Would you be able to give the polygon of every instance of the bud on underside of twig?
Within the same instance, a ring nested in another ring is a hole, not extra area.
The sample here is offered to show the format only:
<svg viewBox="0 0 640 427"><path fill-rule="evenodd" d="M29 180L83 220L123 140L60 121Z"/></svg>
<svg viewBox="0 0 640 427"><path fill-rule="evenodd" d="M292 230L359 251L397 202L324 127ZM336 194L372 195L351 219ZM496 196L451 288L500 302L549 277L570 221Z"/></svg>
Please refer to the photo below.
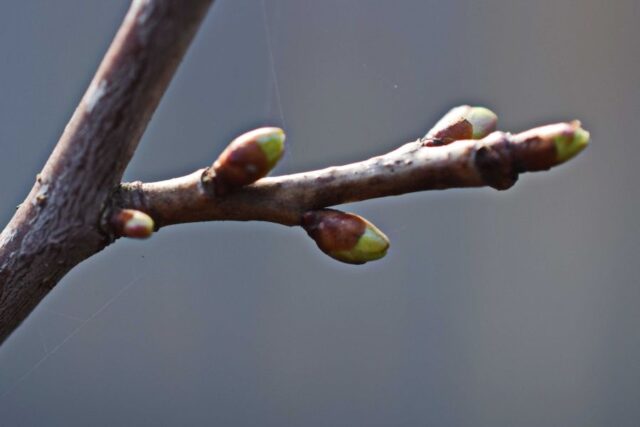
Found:
<svg viewBox="0 0 640 427"><path fill-rule="evenodd" d="M271 169L275 166L284 153L284 147L285 135L282 129L275 127L263 127L243 134L232 141L215 162L213 166L213 171L215 175L215 190L217 194L225 194L228 190L250 184L267 175Z"/></svg>
<svg viewBox="0 0 640 427"><path fill-rule="evenodd" d="M374 225L360 216L331 209L322 209L307 212L303 215L302 226L322 251L331 257L339 261L351 264L361 264L384 257L389 247L389 241L386 235Z"/></svg>
<svg viewBox="0 0 640 427"><path fill-rule="evenodd" d="M481 139L496 130L497 122L497 115L490 110L484 107L463 105L453 108L441 119L436 124L423 139L425 142L425 146L435 146L446 145L454 141L459 140Z"/></svg>
<svg viewBox="0 0 640 427"><path fill-rule="evenodd" d="M579 120L567 123L561 123L539 127L512 136L515 158L519 169L525 171L534 171L545 170L565 162L572 158L582 151L588 144L590 136L589 132L583 129Z"/></svg>
<svg viewBox="0 0 640 427"><path fill-rule="evenodd" d="M155 225L153 219L147 214L141 211L132 209L123 209L115 211L111 218L111 224L116 235L121 237L140 238L147 238L151 236L154 230Z"/></svg>

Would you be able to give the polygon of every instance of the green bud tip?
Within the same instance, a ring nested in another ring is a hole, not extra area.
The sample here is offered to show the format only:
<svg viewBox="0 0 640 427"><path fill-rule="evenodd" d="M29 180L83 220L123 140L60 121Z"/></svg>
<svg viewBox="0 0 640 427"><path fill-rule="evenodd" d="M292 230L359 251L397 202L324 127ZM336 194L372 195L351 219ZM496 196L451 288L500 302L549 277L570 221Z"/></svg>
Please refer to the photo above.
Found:
<svg viewBox="0 0 640 427"><path fill-rule="evenodd" d="M338 251L333 253L334 258L350 263L359 264L379 259L385 256L390 245L388 237L380 230L376 226L365 220L367 224L364 232L355 245L351 250Z"/></svg>
<svg viewBox="0 0 640 427"><path fill-rule="evenodd" d="M124 237L137 238L147 238L151 236L154 230L155 225L153 219L147 214L141 211L130 209L122 209L114 214L113 221L117 234Z"/></svg>
<svg viewBox="0 0 640 427"><path fill-rule="evenodd" d="M365 219L357 215L330 209L322 209L304 213L301 224L323 252L335 259L349 264L361 264L384 257L389 247L389 241L386 235L375 226Z"/></svg>
<svg viewBox="0 0 640 427"><path fill-rule="evenodd" d="M472 126L472 139L481 139L488 135L496 130L497 122L498 119L496 114L490 110L484 107L471 107L467 113L466 120L470 122Z"/></svg>
<svg viewBox="0 0 640 427"><path fill-rule="evenodd" d="M571 128L569 131L563 132L557 135L553 138L556 149L556 158L558 163L562 163L572 158L582 151L588 144L590 137L589 132L583 129L579 121L575 121L570 124Z"/></svg>
<svg viewBox="0 0 640 427"><path fill-rule="evenodd" d="M454 141L473 139L481 139L488 135L496 130L497 120L496 114L484 107L474 107L466 105L462 105L454 108L444 115L428 133L425 138L431 140L427 142L426 146L433 146L446 145Z"/></svg>
<svg viewBox="0 0 640 427"><path fill-rule="evenodd" d="M229 190L250 184L267 175L284 153L284 147L285 135L282 129L274 127L264 127L247 132L234 139L213 164L213 169L216 183L215 190L218 195L226 194Z"/></svg>
<svg viewBox="0 0 640 427"><path fill-rule="evenodd" d="M285 134L282 129L275 127L266 127L255 130L257 134L256 140L259 146L267 158L267 162L269 169L273 168L283 155L284 151Z"/></svg>

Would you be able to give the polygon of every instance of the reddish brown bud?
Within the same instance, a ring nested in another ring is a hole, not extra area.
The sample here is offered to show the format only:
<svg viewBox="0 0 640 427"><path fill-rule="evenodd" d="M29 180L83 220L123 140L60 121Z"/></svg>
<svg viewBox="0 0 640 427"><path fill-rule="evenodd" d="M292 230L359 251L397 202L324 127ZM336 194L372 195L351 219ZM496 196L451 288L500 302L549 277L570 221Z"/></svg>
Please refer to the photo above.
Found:
<svg viewBox="0 0 640 427"><path fill-rule="evenodd" d="M521 171L532 171L545 170L565 162L579 153L589 144L589 132L583 129L579 120L567 123L559 123L535 128L512 136L515 161Z"/></svg>
<svg viewBox="0 0 640 427"><path fill-rule="evenodd" d="M481 139L488 135L496 129L497 121L497 116L489 109L482 107L475 107L464 105L452 109L433 127L425 137L425 146L435 146L446 145L454 141L460 140Z"/></svg>
<svg viewBox="0 0 640 427"><path fill-rule="evenodd" d="M303 215L302 226L322 251L331 257L342 262L353 264L361 264L384 257L389 247L389 241L386 235L368 221L360 216L331 209L323 209L308 212Z"/></svg>
<svg viewBox="0 0 640 427"><path fill-rule="evenodd" d="M143 212L131 209L123 209L115 212L111 218L111 223L117 236L135 238L146 238L150 237L154 230L154 221L150 216Z"/></svg>
<svg viewBox="0 0 640 427"><path fill-rule="evenodd" d="M213 168L215 179L216 193L222 194L229 190L250 184L267 175L269 171L273 168L284 153L284 145L285 135L281 129L273 127L265 127L248 132L234 139L214 163Z"/></svg>

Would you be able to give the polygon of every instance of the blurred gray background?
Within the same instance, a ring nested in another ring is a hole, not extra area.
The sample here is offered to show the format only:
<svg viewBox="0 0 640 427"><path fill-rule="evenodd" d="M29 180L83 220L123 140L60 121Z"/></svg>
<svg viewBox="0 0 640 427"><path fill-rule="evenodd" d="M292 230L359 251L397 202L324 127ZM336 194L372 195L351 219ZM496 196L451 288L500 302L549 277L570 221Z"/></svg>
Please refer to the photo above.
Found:
<svg viewBox="0 0 640 427"><path fill-rule="evenodd" d="M483 104L499 112L501 129L517 131L546 123L579 118L592 133L592 145L575 160L550 172L526 175L508 192L480 189L424 193L345 206L378 224L390 237L393 245L385 260L359 267L342 265L324 256L301 230L260 223L216 223L185 225L164 229L147 241L121 241L74 269L0 349L0 424L4 426L59 425L396 426L640 426L640 302L638 142L640 115L640 3L636 0L528 0L383 1L379 0L219 0L213 7L152 122L127 173L126 179L156 180L177 176L210 164L233 136L262 124L285 126L290 150L276 173L287 173L363 159L420 136L450 107L463 103ZM125 0L2 1L0 17L0 220L6 223L31 186L86 87L129 5Z"/></svg>

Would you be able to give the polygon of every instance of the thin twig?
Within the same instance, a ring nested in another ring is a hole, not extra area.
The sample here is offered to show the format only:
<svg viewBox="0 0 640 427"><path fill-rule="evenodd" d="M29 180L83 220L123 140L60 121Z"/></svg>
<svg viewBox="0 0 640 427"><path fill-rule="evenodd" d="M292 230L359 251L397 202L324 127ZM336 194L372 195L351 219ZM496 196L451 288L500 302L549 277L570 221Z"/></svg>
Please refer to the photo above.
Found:
<svg viewBox="0 0 640 427"><path fill-rule="evenodd" d="M520 173L547 169L559 163L554 139L548 135L572 135L581 130L577 121L538 128L516 135L496 131L480 140L461 140L445 145L433 144L434 139L430 138L411 142L389 153L360 162L313 171L263 179L219 198L202 180L209 169L203 169L182 177L153 183L138 182L123 184L114 199L115 208L135 209L148 213L159 227L181 223L202 221L237 220L244 221L255 220L272 222L291 226L300 225L305 212L340 204L419 191L453 188L490 186L499 190L507 189L515 183Z"/></svg>

